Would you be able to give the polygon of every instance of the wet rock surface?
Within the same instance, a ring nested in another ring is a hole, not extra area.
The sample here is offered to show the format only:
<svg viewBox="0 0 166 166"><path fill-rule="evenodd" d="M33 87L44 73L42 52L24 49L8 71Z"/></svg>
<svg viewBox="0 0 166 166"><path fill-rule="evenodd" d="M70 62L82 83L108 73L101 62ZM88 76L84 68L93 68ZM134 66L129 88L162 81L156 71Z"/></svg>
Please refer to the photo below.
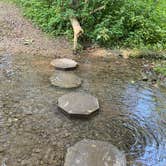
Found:
<svg viewBox="0 0 166 166"><path fill-rule="evenodd" d="M80 86L81 86L82 81L81 78L80 78L73 73L69 72L63 72L55 71L55 73L50 77L50 81L52 85L62 88L76 88Z"/></svg>
<svg viewBox="0 0 166 166"><path fill-rule="evenodd" d="M66 94L59 98L58 101L58 107L64 111L71 116L86 117L87 117L92 114L99 110L99 106L98 99L95 97L91 95L84 92L71 92L73 93Z"/></svg>
<svg viewBox="0 0 166 166"><path fill-rule="evenodd" d="M125 155L114 146L111 144L107 142L98 141L94 140L83 140L70 147L67 151L67 153L64 166L126 166L126 160Z"/></svg>
<svg viewBox="0 0 166 166"><path fill-rule="evenodd" d="M166 78L164 78L158 83L160 85L158 86L162 86L161 87L166 89Z"/></svg>
<svg viewBox="0 0 166 166"><path fill-rule="evenodd" d="M65 70L73 69L77 67L78 63L75 61L71 59L63 58L59 59L56 59L51 61L51 65L58 69Z"/></svg>

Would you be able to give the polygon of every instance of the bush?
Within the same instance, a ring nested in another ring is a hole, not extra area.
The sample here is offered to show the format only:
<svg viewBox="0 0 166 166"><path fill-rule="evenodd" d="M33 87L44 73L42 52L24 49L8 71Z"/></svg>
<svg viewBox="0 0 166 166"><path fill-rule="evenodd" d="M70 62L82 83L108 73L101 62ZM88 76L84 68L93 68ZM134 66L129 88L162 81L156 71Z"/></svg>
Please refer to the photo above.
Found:
<svg viewBox="0 0 166 166"><path fill-rule="evenodd" d="M161 61L160 64L156 65L154 69L155 72L162 75L166 77L166 63L165 61L162 65Z"/></svg>
<svg viewBox="0 0 166 166"><path fill-rule="evenodd" d="M131 47L129 48L138 47L136 48L144 47L162 50L166 48L166 26L165 22L166 18L166 6L164 0L144 0L146 1L138 0L137 1L131 0L92 0L87 3L83 2L85 1L77 0L79 1L76 5L72 5L71 0L62 1L63 0L16 0L24 9L24 15L33 20L41 29L54 35L65 35L72 36L72 28L69 21L69 17L76 16L80 22L85 32L83 38L89 41L110 47ZM101 6L105 6L105 8L93 13L93 11Z"/></svg>

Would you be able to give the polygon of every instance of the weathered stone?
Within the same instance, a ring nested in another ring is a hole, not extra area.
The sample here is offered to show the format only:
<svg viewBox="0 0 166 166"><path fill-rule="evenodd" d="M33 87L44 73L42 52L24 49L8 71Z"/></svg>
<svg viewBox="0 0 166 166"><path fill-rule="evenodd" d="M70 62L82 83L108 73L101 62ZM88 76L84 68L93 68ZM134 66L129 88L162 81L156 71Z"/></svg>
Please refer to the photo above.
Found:
<svg viewBox="0 0 166 166"><path fill-rule="evenodd" d="M148 81L148 76L144 74L142 76L142 81Z"/></svg>
<svg viewBox="0 0 166 166"><path fill-rule="evenodd" d="M74 146L69 148L67 151L67 153L64 166L126 166L126 161L125 154L117 149L116 147L111 144L107 142L98 141L92 140L82 140L74 145Z"/></svg>
<svg viewBox="0 0 166 166"><path fill-rule="evenodd" d="M57 68L58 69L67 70L68 69L72 69L76 68L78 64L76 64L78 63L73 60L65 58L61 58L63 59L56 59L52 61L51 60L51 65Z"/></svg>
<svg viewBox="0 0 166 166"><path fill-rule="evenodd" d="M51 84L58 87L65 88L75 88L80 86L82 82L81 78L80 78L74 74L69 72L63 72L58 71L54 73L53 76L50 77Z"/></svg>
<svg viewBox="0 0 166 166"><path fill-rule="evenodd" d="M163 81L159 81L159 86L165 89L166 87L166 79L161 80Z"/></svg>
<svg viewBox="0 0 166 166"><path fill-rule="evenodd" d="M82 92L74 92L64 95L58 99L58 107L60 108L67 113L72 116L77 116L84 117L84 116L86 117L97 111L99 108L99 104L97 98L94 97L89 94Z"/></svg>

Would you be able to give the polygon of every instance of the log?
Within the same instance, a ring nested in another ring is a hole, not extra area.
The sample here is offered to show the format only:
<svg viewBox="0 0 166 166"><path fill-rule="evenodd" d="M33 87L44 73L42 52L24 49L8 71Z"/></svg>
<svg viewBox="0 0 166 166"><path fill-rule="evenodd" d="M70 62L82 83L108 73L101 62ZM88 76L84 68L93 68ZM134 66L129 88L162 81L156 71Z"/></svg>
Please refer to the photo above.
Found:
<svg viewBox="0 0 166 166"><path fill-rule="evenodd" d="M84 32L81 26L80 25L80 24L76 17L72 17L71 19L70 17L70 21L72 25L74 33L74 38L73 42L74 42L73 46L73 50L76 51L77 49L78 40L79 36L81 36L83 33Z"/></svg>

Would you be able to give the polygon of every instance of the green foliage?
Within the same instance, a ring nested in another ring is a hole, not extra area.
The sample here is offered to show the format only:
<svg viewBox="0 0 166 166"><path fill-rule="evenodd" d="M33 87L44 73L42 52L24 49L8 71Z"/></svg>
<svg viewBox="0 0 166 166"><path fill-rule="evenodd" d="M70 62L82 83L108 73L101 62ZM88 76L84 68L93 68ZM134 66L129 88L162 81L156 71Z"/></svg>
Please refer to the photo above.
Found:
<svg viewBox="0 0 166 166"><path fill-rule="evenodd" d="M133 50L130 56L130 58L141 58L146 59L161 60L166 60L166 52L164 51L152 51L148 49L144 49L146 48L139 50Z"/></svg>
<svg viewBox="0 0 166 166"><path fill-rule="evenodd" d="M166 62L162 63L161 63L155 66L157 67L154 68L154 72L155 70L156 72L165 76L166 76Z"/></svg>
<svg viewBox="0 0 166 166"><path fill-rule="evenodd" d="M117 46L129 47L131 48L135 47L139 47L153 48L157 50L161 50L166 48L166 5L165 0L144 0L146 1L138 0L89 0L88 4L81 0L77 0L77 4L73 4L71 0L65 0L67 1L59 0L13 0L18 2L22 7L23 5L25 15L34 21L41 29L54 35L61 35L63 34L71 36L72 33L72 29L69 21L69 17L76 16L80 22L85 32L83 38L102 45L110 47ZM96 12L94 11L102 6L105 6L105 8Z"/></svg>

